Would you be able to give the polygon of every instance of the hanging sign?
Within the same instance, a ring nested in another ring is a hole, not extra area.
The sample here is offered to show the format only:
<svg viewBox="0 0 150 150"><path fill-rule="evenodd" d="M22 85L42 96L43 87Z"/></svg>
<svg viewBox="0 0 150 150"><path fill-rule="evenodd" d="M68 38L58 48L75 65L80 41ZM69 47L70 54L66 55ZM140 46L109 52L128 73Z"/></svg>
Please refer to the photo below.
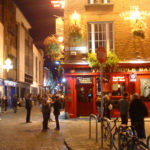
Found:
<svg viewBox="0 0 150 150"><path fill-rule="evenodd" d="M137 80L137 74L133 73L131 74L130 75L130 82L136 82Z"/></svg>
<svg viewBox="0 0 150 150"><path fill-rule="evenodd" d="M63 9L64 7L64 0L51 0L51 4L53 7L54 8L59 8Z"/></svg>
<svg viewBox="0 0 150 150"><path fill-rule="evenodd" d="M107 56L106 49L104 47L100 46L97 50L97 58L101 64L104 64L106 62Z"/></svg>

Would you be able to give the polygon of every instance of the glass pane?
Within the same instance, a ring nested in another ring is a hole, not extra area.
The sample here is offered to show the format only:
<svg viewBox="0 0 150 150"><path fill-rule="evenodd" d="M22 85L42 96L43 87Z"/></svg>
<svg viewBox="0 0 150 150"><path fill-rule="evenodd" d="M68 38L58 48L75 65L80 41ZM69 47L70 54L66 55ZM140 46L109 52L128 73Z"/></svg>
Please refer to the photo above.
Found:
<svg viewBox="0 0 150 150"><path fill-rule="evenodd" d="M114 30L112 28L112 23L109 23L109 31L110 31Z"/></svg>
<svg viewBox="0 0 150 150"><path fill-rule="evenodd" d="M95 24L95 32L98 32L98 24Z"/></svg>
<svg viewBox="0 0 150 150"><path fill-rule="evenodd" d="M99 36L99 40L102 40L102 33L100 31Z"/></svg>
<svg viewBox="0 0 150 150"><path fill-rule="evenodd" d="M91 32L91 24L88 24L88 32Z"/></svg>
<svg viewBox="0 0 150 150"><path fill-rule="evenodd" d="M95 42L95 48L97 49L99 46L98 42Z"/></svg>
<svg viewBox="0 0 150 150"><path fill-rule="evenodd" d="M124 81L123 83L116 82L118 83L113 83L112 88L112 96L123 96L124 93L126 89Z"/></svg>
<svg viewBox="0 0 150 150"><path fill-rule="evenodd" d="M95 33L95 40L98 40L98 33Z"/></svg>
<svg viewBox="0 0 150 150"><path fill-rule="evenodd" d="M91 40L91 33L89 33L89 40Z"/></svg>

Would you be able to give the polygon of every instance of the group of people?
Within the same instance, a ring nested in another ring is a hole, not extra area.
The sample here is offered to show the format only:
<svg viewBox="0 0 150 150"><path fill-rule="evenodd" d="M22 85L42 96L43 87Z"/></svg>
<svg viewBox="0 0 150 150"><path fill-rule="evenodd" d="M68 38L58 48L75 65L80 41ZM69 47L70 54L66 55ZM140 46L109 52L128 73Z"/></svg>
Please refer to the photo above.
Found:
<svg viewBox="0 0 150 150"><path fill-rule="evenodd" d="M56 124L56 130L59 130L60 129L59 122L59 118L61 106L61 98L57 95L46 94L42 96L40 96L38 97L39 105L42 112L43 118L43 127L42 131L46 131L48 128L49 130L48 125L48 121L52 120L51 119L51 115L50 117L51 111L52 106L54 109L53 113L54 113ZM30 93L26 98L26 102L25 106L27 111L26 119L26 123L31 123L30 117L31 113L32 105L32 96Z"/></svg>
<svg viewBox="0 0 150 150"><path fill-rule="evenodd" d="M139 95L137 93L133 94L132 99L131 103L130 101L129 103L128 93L126 92L125 91L123 99L120 100L119 109L120 111L122 124L126 124L127 126L128 122L128 121L129 116L131 120L131 124L133 131L136 131L137 133L138 138L143 139L147 138L146 137L145 132L144 119L147 115L148 117L148 111L146 106L142 100L140 98L139 100Z"/></svg>
<svg viewBox="0 0 150 150"><path fill-rule="evenodd" d="M131 124L133 131L136 131L138 138L143 139L147 138L146 137L145 132L144 119L147 115L148 117L148 111L146 106L144 102L140 99L139 100L139 95L137 93L133 94L131 102L129 100L129 96L127 92L125 92L122 99L120 100L119 101L119 109L121 117L121 123L127 125L128 123L128 119L130 116L131 122ZM111 110L113 109L113 105L111 103L110 99L108 95L105 95L103 98L103 108L104 116L110 119L111 119L110 114ZM101 108L101 99L102 98L98 97L96 102L97 110L97 119L100 120Z"/></svg>

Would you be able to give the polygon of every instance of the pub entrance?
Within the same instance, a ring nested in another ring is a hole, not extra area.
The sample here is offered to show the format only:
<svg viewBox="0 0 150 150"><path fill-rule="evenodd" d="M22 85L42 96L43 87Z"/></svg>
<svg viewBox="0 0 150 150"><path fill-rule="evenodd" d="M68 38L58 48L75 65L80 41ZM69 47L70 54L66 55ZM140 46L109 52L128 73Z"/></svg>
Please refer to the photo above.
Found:
<svg viewBox="0 0 150 150"><path fill-rule="evenodd" d="M77 83L76 87L77 95L77 116L89 116L93 111L93 89L92 78L77 78Z"/></svg>

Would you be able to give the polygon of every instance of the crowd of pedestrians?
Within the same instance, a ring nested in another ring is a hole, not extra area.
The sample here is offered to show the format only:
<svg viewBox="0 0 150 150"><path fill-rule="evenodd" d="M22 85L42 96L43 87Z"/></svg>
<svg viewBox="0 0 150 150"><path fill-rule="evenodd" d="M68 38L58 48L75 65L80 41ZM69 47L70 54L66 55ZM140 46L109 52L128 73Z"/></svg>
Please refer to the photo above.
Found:
<svg viewBox="0 0 150 150"><path fill-rule="evenodd" d="M48 94L40 95L40 94L36 96L36 95L29 94L25 96L26 97L21 100L19 99L16 94L13 96L12 107L15 114L16 112L17 114L18 106L24 106L26 110L26 123L32 123L31 120L31 114L33 105L37 105L38 104L42 113L43 118L42 127L42 131L47 131L48 128L49 130L48 123L50 121L54 121L51 116L51 110L53 110L53 113L55 117L56 125L56 130L59 130L60 128L59 121L60 109L64 109L64 98L63 94ZM1 119L1 112L3 112L7 111L8 104L6 96L2 96L0 99L0 121Z"/></svg>

